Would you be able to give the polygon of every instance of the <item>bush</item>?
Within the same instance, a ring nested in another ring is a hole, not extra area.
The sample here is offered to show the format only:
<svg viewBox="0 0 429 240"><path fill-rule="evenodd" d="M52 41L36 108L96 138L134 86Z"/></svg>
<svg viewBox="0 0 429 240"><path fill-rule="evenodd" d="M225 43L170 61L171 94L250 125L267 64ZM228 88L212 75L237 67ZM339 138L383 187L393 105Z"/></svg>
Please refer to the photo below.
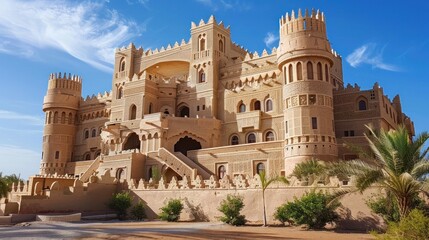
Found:
<svg viewBox="0 0 429 240"><path fill-rule="evenodd" d="M145 208L145 204L141 201L140 200L137 204L132 207L130 212L133 219L140 221L146 218Z"/></svg>
<svg viewBox="0 0 429 240"><path fill-rule="evenodd" d="M275 219L276 219L283 223L287 222L296 224L300 225L305 224L310 228L323 228L326 223L333 222L338 219L338 215L335 213L335 209L341 204L336 201L330 202L332 198L331 195L320 192L312 191L308 193L306 193L299 199L295 198L293 202L289 202L282 205L278 207L274 215Z"/></svg>
<svg viewBox="0 0 429 240"><path fill-rule="evenodd" d="M422 210L415 209L410 212L410 214L397 223L393 222L390 222L387 230L386 234L374 234L378 239L389 240L420 240L429 239L429 217L425 216Z"/></svg>
<svg viewBox="0 0 429 240"><path fill-rule="evenodd" d="M228 194L226 199L222 200L222 201L218 209L218 210L224 214L224 216L220 217L221 221L231 225L238 226L243 225L247 222L244 215L240 215L240 212L244 206L243 200L243 196Z"/></svg>
<svg viewBox="0 0 429 240"><path fill-rule="evenodd" d="M394 197L388 197L381 195L372 195L366 202L367 206L375 213L380 215L386 222L400 222L400 215L398 205ZM429 213L428 207L423 200L417 196L411 202L412 207L420 210L427 214Z"/></svg>
<svg viewBox="0 0 429 240"><path fill-rule="evenodd" d="M175 222L179 220L180 214L183 209L183 205L180 199L171 199L165 206L161 208L161 212L162 211L159 215L160 219L166 221L171 222Z"/></svg>
<svg viewBox="0 0 429 240"><path fill-rule="evenodd" d="M132 198L127 191L124 193L119 193L115 194L111 200L110 199L109 208L110 208L116 211L120 219L125 219L125 218L127 214L127 210L132 204Z"/></svg>

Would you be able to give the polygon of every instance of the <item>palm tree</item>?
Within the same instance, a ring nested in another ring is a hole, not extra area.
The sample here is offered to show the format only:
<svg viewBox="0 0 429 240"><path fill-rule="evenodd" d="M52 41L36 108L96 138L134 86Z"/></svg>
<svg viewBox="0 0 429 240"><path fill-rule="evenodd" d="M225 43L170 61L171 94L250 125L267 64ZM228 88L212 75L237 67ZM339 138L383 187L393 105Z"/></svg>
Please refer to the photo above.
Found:
<svg viewBox="0 0 429 240"><path fill-rule="evenodd" d="M285 177L281 176L277 176L269 178L267 178L266 173L265 171L260 171L259 174L261 182L262 193L263 211L263 226L267 226L266 213L265 195L265 191L272 183L277 182L281 182L287 184L289 184L289 182Z"/></svg>
<svg viewBox="0 0 429 240"><path fill-rule="evenodd" d="M422 192L428 195L429 183L424 177L429 173L429 162L426 157L429 151L429 147L425 148L424 144L429 139L429 135L426 131L419 135L412 141L405 127L400 126L395 131L386 131L382 130L378 134L368 126L372 137L365 136L369 144L370 151L369 154L363 151L360 152L370 161L355 160L333 164L330 168L332 175L344 174L355 176L356 187L361 193L370 186L377 185L385 189L387 193L393 195L400 212L401 219L409 213L412 207L412 201Z"/></svg>
<svg viewBox="0 0 429 240"><path fill-rule="evenodd" d="M0 198L5 197L7 197L8 191L9 193L9 188L7 182L3 176L2 178L2 174L0 171Z"/></svg>
<svg viewBox="0 0 429 240"><path fill-rule="evenodd" d="M311 159L297 164L294 169L291 175L292 176L294 176L301 181L306 180L307 180L310 186L313 182L317 182L322 176L326 175L326 167L315 159Z"/></svg>

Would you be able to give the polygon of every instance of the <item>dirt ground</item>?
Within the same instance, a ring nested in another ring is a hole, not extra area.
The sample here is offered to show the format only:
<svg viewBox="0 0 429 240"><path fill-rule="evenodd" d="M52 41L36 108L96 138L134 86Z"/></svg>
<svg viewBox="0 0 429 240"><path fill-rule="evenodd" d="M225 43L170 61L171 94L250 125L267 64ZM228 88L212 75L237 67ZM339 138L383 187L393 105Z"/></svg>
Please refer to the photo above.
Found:
<svg viewBox="0 0 429 240"><path fill-rule="evenodd" d="M363 233L326 231L311 231L304 230L298 227L271 227L251 226L235 227L219 223L192 223L188 222L170 223L156 221L146 222L114 222L96 222L74 223L44 222L35 222L27 224L21 224L10 227L0 227L0 239L189 239L193 240L204 239L236 239L240 240L249 239L309 239L344 240L367 239L374 239L370 234Z"/></svg>

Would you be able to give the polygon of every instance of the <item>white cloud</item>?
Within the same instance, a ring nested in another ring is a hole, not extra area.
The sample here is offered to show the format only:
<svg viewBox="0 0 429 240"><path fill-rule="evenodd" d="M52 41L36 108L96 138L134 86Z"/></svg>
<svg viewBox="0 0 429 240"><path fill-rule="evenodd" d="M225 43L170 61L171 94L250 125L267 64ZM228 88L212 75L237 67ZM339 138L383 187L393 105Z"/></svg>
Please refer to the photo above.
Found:
<svg viewBox="0 0 429 240"><path fill-rule="evenodd" d="M114 55L113 56L114 49L144 31L145 24L139 28L134 22L121 19L118 13L114 10L107 9L102 2L93 2L89 1L81 2L77 2L62 0L42 0L34 1L12 0L3 0L0 9L0 42L4 43L0 47L0 53L20 55L30 58L35 50L55 49L66 52L72 56L97 68L104 71L111 71ZM14 52L16 48L21 54Z"/></svg>
<svg viewBox="0 0 429 240"><path fill-rule="evenodd" d="M19 146L11 145L0 144L0 154L1 158L0 163L2 167L0 171L5 175L14 174L20 174L22 179L26 179L30 176L38 173L39 166L41 157L41 153L28 149Z"/></svg>
<svg viewBox="0 0 429 240"><path fill-rule="evenodd" d="M250 9L252 7L246 1L234 0L236 1L228 0L195 0L198 2L209 7L214 11L223 10L228 10L233 9L241 11L245 11Z"/></svg>
<svg viewBox="0 0 429 240"><path fill-rule="evenodd" d="M279 38L279 37L270 32L269 31L264 39L264 42L267 47L271 47L273 43L277 42Z"/></svg>
<svg viewBox="0 0 429 240"><path fill-rule="evenodd" d="M44 125L44 121L41 117L24 114L0 109L0 120L6 120L21 121L29 124L30 125L42 126Z"/></svg>
<svg viewBox="0 0 429 240"><path fill-rule="evenodd" d="M383 61L383 54L384 48L377 49L377 45L373 43L369 43L362 46L356 49L350 54L346 57L346 61L353 67L356 68L363 64L368 64L372 66L372 68L376 68L389 71L400 71L399 67L395 66L391 64L388 64Z"/></svg>

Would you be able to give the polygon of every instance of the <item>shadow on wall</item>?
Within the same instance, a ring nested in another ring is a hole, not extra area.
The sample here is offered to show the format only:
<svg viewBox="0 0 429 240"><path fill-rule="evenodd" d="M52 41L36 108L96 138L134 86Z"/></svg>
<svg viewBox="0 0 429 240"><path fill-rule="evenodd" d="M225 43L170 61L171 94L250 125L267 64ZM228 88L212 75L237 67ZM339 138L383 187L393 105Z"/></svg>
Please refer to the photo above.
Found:
<svg viewBox="0 0 429 240"><path fill-rule="evenodd" d="M351 209L342 206L337 209L337 212L340 216L340 220L338 221L336 231L340 232L343 230L348 230L346 231L352 230L360 232L364 231L366 232L374 230L379 231L385 231L384 227L385 225L383 219L378 216L372 213L370 217L360 212L358 212L357 216L352 216Z"/></svg>

